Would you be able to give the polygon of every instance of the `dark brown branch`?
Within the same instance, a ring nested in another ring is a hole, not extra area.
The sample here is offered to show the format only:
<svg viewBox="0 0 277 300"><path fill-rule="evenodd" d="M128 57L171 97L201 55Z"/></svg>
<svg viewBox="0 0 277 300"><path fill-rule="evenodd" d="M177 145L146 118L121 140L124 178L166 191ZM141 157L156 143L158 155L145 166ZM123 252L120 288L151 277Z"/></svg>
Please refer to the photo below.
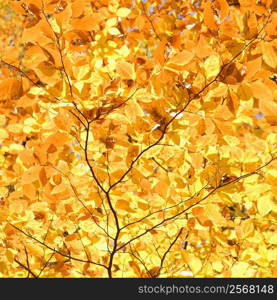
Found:
<svg viewBox="0 0 277 300"><path fill-rule="evenodd" d="M24 71L17 67L3 60L1 60L1 63L5 65L9 68L20 74L28 80L35 86L41 89L50 96L54 98L56 101L61 102L63 101L57 97L50 92L44 87L35 82L34 80L27 75ZM68 111L79 120L84 127L86 127L86 124L82 121L78 115L71 110ZM80 110L78 108L75 102L74 101L72 102L75 108L78 112L80 114L84 117L84 116Z"/></svg>
<svg viewBox="0 0 277 300"><path fill-rule="evenodd" d="M94 122L98 120L99 120L100 117L106 116L108 115L117 109L121 107L125 104L131 99L132 99L132 98L140 88L136 88L134 92L128 97L123 101L117 105L116 106L112 106L109 110L101 113L101 112L96 115L93 119L88 122L90 123Z"/></svg>
<svg viewBox="0 0 277 300"><path fill-rule="evenodd" d="M247 177L258 174L257 173L257 171L259 171L263 168L267 166L273 161L277 158L277 157L273 158L255 171L248 173L226 183L218 186L214 188L205 196L198 201L192 204L180 212L174 215L164 219L150 228L147 229L142 233L132 238L127 242L121 244L119 248L117 248L117 251L125 247L132 242L143 236L154 229L161 226L167 222L175 219L179 216L185 213L192 208L201 203L208 198L217 191L223 187L233 184Z"/></svg>
<svg viewBox="0 0 277 300"><path fill-rule="evenodd" d="M70 110L69 110L72 115L75 116L84 127L86 130L87 126L83 121L74 111ZM73 104L75 108L78 112L80 114L83 116L82 112L78 109L77 105L74 101Z"/></svg>
<svg viewBox="0 0 277 300"><path fill-rule="evenodd" d="M54 98L59 102L61 102L61 100L59 98L52 94L46 89L40 85L27 75L24 71L17 67L1 59L1 63L5 65L9 68L14 70L16 72L20 74L27 79L34 85L37 87L42 89L43 90L49 95Z"/></svg>
<svg viewBox="0 0 277 300"><path fill-rule="evenodd" d="M183 228L181 228L174 239L170 244L168 248L164 253L161 259L160 267L159 271L157 275L158 278L159 276L161 271L163 267L164 262L166 258L166 257L170 251L171 249L177 241L181 234L182 234Z"/></svg>
<svg viewBox="0 0 277 300"><path fill-rule="evenodd" d="M44 264L41 269L39 274L38 277L40 277L42 273L48 265L53 256L54 256L55 252L53 252L46 262Z"/></svg>
<svg viewBox="0 0 277 300"><path fill-rule="evenodd" d="M28 253L25 245L24 248L24 249L26 257L26 261L28 269L30 269L29 258ZM29 271L27 277L29 277L30 272Z"/></svg>
<svg viewBox="0 0 277 300"><path fill-rule="evenodd" d="M88 121L88 126L86 129L85 153L85 159L88 166L90 170L91 174L95 181L97 185L104 193L106 197L108 204L109 207L113 215L115 222L117 230L115 237L113 239L113 244L114 242L113 248L110 254L110 258L109 263L107 268L108 274L108 275L111 279L112 275L112 269L114 256L116 252L117 246L117 242L119 237L120 231L119 219L116 212L115 208L114 208L110 198L109 192L105 190L101 183L99 181L90 163L88 156L88 144L90 127L90 123Z"/></svg>
<svg viewBox="0 0 277 300"><path fill-rule="evenodd" d="M72 86L69 76L65 68L64 62L63 59L62 51L60 43L60 40L58 35L53 29L44 11L44 5L43 1L41 1L42 7L42 13L47 23L51 29L55 37L57 45L57 48L59 53L62 66L62 68L69 86L70 92L71 97L73 97L73 93Z"/></svg>
<svg viewBox="0 0 277 300"><path fill-rule="evenodd" d="M108 274L111 279L112 277L112 272L113 260L115 255L117 251L117 249L118 241L121 229L120 229L118 216L115 210L111 201L109 193L107 191L106 195L107 201L108 199L108 204L113 214L115 220L117 231L114 239L114 243L113 248L110 254L110 258L108 268Z"/></svg>
<svg viewBox="0 0 277 300"><path fill-rule="evenodd" d="M140 262L149 276L149 277L153 277L150 271L146 265L146 263L141 259L142 258L138 256L140 255L136 255L130 246L131 253L130 251L129 254L130 254Z"/></svg>
<svg viewBox="0 0 277 300"><path fill-rule="evenodd" d="M45 165L40 165L42 166L55 169L57 171L63 175L68 181L71 188L76 198L81 204L86 211L88 212L91 217L93 221L105 234L111 238L112 238L108 233L105 228L104 228L99 224L98 223L94 215L93 214L86 205L80 198L75 187L72 183L69 177L63 172L57 168L53 166Z"/></svg>
<svg viewBox="0 0 277 300"><path fill-rule="evenodd" d="M160 138L158 138L155 142L144 149L143 149L131 163L129 167L123 175L119 178L117 182L113 183L108 190L108 192L121 182L123 181L125 177L129 174L134 165L140 158L143 154L152 148L158 145L163 139L166 134L166 132L171 123L182 113L184 112L190 103L194 100L198 99L202 93L206 90L214 83L215 83L222 73L226 67L232 63L241 53L253 43L260 34L268 22L269 18L266 23L263 27L257 34L257 35L246 44L231 60L221 67L221 69L214 79L212 80L208 83L198 92L190 97L187 102L181 110L177 113L163 126Z"/></svg>
<svg viewBox="0 0 277 300"><path fill-rule="evenodd" d="M88 155L88 143L89 139L90 123L88 123L88 125L86 129L86 134L85 145L84 150L85 148L85 159L88 166L90 170L92 176L99 188L106 194L106 191L100 182L95 173L92 166L91 166Z"/></svg>
<svg viewBox="0 0 277 300"><path fill-rule="evenodd" d="M153 157L152 156L152 160L160 167L166 172L169 173L167 172L171 172L164 167Z"/></svg>
<svg viewBox="0 0 277 300"><path fill-rule="evenodd" d="M48 249L58 254L69 259L85 263L88 263L103 267L103 268L107 269L107 266L103 265L104 264L99 263L89 260L85 260L78 258L72 256L68 254L66 254L46 244L46 243L39 240L33 236L31 234L27 233L18 227L10 223L7 223L11 226L20 232L27 237L34 240L35 241Z"/></svg>
<svg viewBox="0 0 277 300"><path fill-rule="evenodd" d="M206 186L200 189L200 190L196 192L191 196L188 198L184 200L182 200L175 204L168 207L167 207L160 209L148 214L145 216L135 221L129 223L123 226L121 229L122 230L130 226L137 224L153 215L161 212L165 212L170 209L175 208L180 205L188 201L192 200L192 199L200 194L202 190L205 190Z"/></svg>
<svg viewBox="0 0 277 300"><path fill-rule="evenodd" d="M145 6L142 0L141 2L141 6L142 4L143 11L146 17L150 23L153 30L157 38L161 41L161 39L156 30L152 20L151 19L148 15L146 11Z"/></svg>
<svg viewBox="0 0 277 300"><path fill-rule="evenodd" d="M15 258L15 262L19 264L20 266L21 267L25 269L27 272L28 270L28 274L31 274L34 278L38 278L38 276L28 267L30 266L26 266L20 262L20 261Z"/></svg>

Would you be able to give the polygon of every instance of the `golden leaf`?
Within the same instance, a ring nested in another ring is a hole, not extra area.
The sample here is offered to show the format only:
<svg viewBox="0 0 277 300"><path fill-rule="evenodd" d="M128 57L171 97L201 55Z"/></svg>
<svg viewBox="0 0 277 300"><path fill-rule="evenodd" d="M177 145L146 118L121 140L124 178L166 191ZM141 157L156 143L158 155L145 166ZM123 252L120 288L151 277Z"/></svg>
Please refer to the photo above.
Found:
<svg viewBox="0 0 277 300"><path fill-rule="evenodd" d="M116 71L120 76L123 79L130 79L135 80L135 76L134 67L131 63L125 62L118 62L116 66Z"/></svg>

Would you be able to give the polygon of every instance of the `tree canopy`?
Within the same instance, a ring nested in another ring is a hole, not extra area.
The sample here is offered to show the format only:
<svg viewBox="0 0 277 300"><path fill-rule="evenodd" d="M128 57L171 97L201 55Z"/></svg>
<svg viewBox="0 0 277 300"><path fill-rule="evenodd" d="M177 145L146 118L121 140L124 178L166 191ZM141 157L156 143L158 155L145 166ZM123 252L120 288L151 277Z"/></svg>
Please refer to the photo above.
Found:
<svg viewBox="0 0 277 300"><path fill-rule="evenodd" d="M186 1L168 0L22 0L18 1L0 1L0 64L0 277L277 277L276 227L277 205L276 199L277 185L276 136L277 122L276 63L277 33L276 2L269 0L190 0Z"/></svg>

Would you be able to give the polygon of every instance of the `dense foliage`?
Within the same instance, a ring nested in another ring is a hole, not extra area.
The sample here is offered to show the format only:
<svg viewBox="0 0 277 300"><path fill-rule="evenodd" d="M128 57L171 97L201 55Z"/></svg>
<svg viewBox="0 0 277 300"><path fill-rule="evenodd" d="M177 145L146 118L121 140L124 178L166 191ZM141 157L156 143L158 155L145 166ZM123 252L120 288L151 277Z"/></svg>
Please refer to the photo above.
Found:
<svg viewBox="0 0 277 300"><path fill-rule="evenodd" d="M277 188L276 135L277 122L276 63L277 33L276 2L269 0L187 0L143 0L24 0L20 1L0 1L1 62L0 83L0 277L272 277L277 276L276 194Z"/></svg>

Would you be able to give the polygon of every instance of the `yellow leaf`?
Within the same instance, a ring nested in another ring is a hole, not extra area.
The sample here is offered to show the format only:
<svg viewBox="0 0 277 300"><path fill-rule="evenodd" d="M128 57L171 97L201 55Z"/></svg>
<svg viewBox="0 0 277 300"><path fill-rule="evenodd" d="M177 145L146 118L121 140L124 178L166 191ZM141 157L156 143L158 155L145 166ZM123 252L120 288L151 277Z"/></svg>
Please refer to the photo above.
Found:
<svg viewBox="0 0 277 300"><path fill-rule="evenodd" d="M123 18L128 16L131 12L131 10L127 8L121 7L123 8L119 8L116 13L117 16Z"/></svg>
<svg viewBox="0 0 277 300"><path fill-rule="evenodd" d="M6 116L2 115L0 115L0 126L3 126L6 122Z"/></svg>
<svg viewBox="0 0 277 300"><path fill-rule="evenodd" d="M236 137L227 135L222 138L227 142L227 144L232 147L239 145L240 143L239 139Z"/></svg>
<svg viewBox="0 0 277 300"><path fill-rule="evenodd" d="M188 260L188 262L187 262L190 268L194 275L195 275L200 271L202 267L202 263L200 259L193 255L189 255Z"/></svg>
<svg viewBox="0 0 277 300"><path fill-rule="evenodd" d="M276 234L272 234L268 241L271 245L272 244L277 245L277 235Z"/></svg>
<svg viewBox="0 0 277 300"><path fill-rule="evenodd" d="M270 197L270 195L265 195L267 196L259 197L257 201L257 205L258 211L260 215L264 216L269 213L272 209L272 203Z"/></svg>
<svg viewBox="0 0 277 300"><path fill-rule="evenodd" d="M231 269L232 277L249 277L246 275L247 269L248 271L249 266L246 262L239 262L235 264L234 264Z"/></svg>
<svg viewBox="0 0 277 300"><path fill-rule="evenodd" d="M237 235L241 238L245 238L250 236L253 235L254 229L254 227L252 219L247 219L243 221L242 221L240 226L237 226L236 231L237 231Z"/></svg>
<svg viewBox="0 0 277 300"><path fill-rule="evenodd" d="M221 261L215 261L217 262L213 262L212 265L213 269L217 272L222 272L222 271L224 267Z"/></svg>
<svg viewBox="0 0 277 300"><path fill-rule="evenodd" d="M68 188L68 186L64 183L62 181L62 183L54 187L51 193L52 194L57 194L63 192L65 192Z"/></svg>
<svg viewBox="0 0 277 300"><path fill-rule="evenodd" d="M0 140L1 142L5 139L9 137L9 135L5 129L1 128L0 129Z"/></svg>
<svg viewBox="0 0 277 300"><path fill-rule="evenodd" d="M22 124L11 124L8 126L8 130L10 133L19 134L22 132Z"/></svg>
<svg viewBox="0 0 277 300"><path fill-rule="evenodd" d="M117 18L110 18L112 19L108 19L106 23L106 28L110 28L115 26L117 23Z"/></svg>
<svg viewBox="0 0 277 300"><path fill-rule="evenodd" d="M212 204L207 204L205 207L205 211L206 217L210 219L215 225L222 225L226 224L226 221L220 212L220 209L218 205Z"/></svg>
<svg viewBox="0 0 277 300"><path fill-rule="evenodd" d="M93 232L94 228L93 223L89 220L85 220L79 223L79 227L86 232Z"/></svg>
<svg viewBox="0 0 277 300"><path fill-rule="evenodd" d="M14 200L14 201L10 203L9 207L12 213L13 212L20 214L23 213L24 209L25 211L26 205L26 201L22 200Z"/></svg>
<svg viewBox="0 0 277 300"><path fill-rule="evenodd" d="M220 60L218 56L216 55L212 55L206 59L204 63L204 68L206 76L208 79L213 77L217 75L219 73L220 69Z"/></svg>
<svg viewBox="0 0 277 300"><path fill-rule="evenodd" d="M90 68L89 65L85 65L83 66L73 67L72 70L73 68L73 73L76 79L77 80L81 80L90 72Z"/></svg>
<svg viewBox="0 0 277 300"><path fill-rule="evenodd" d="M18 152L23 151L25 150L24 146L20 144L14 144L16 143L12 144L9 146L9 152L13 154L18 154Z"/></svg>
<svg viewBox="0 0 277 300"><path fill-rule="evenodd" d="M108 29L108 33L112 35L120 35L121 33L116 27L112 27Z"/></svg>
<svg viewBox="0 0 277 300"><path fill-rule="evenodd" d="M3 198L8 196L9 192L8 188L6 187L0 187L0 198Z"/></svg>

